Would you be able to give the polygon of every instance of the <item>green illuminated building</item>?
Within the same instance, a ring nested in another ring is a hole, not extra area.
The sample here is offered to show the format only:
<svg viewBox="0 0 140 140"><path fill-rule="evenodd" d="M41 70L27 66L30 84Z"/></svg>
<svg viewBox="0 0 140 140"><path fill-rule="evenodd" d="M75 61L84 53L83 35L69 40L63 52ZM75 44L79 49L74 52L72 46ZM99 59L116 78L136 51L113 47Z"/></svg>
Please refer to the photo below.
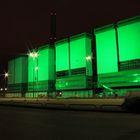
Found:
<svg viewBox="0 0 140 140"><path fill-rule="evenodd" d="M28 65L27 56L22 56L24 55L20 56L19 56L12 59L8 62L8 76L9 74L8 79L8 92L11 93L18 93L22 94L23 97L27 91L27 76L28 72L27 69Z"/></svg>
<svg viewBox="0 0 140 140"><path fill-rule="evenodd" d="M54 58L54 48L49 45L44 45L39 48L38 51L33 50L32 53L33 55L29 55L28 60L28 92L32 92L32 93L36 94L36 92L46 92L47 95L48 91L54 91ZM35 57L34 53L35 54L37 55Z"/></svg>
<svg viewBox="0 0 140 140"><path fill-rule="evenodd" d="M57 42L55 43L56 53L56 90L64 90L83 89L89 88L92 86L90 85L92 78L92 58L91 45L92 47L91 40L91 35L85 33L70 37L69 39L65 39Z"/></svg>
<svg viewBox="0 0 140 140"><path fill-rule="evenodd" d="M131 88L138 87L140 84L140 43L139 39L140 35L140 17L136 17L131 19L118 22L116 25L107 26L99 29L95 30L96 40L97 56L97 60L98 80L98 85L103 84L109 87L118 88Z"/></svg>
<svg viewBox="0 0 140 140"><path fill-rule="evenodd" d="M135 88L139 89L140 83L140 16L134 18L122 21L115 24L111 24L100 28L94 29L94 34L93 36L87 33L84 33L77 35L55 42L55 46L47 45L42 46L37 50L32 50L30 54L25 56L19 56L14 58L9 61L8 66L8 93L19 93L24 96L26 92L28 97L36 97L40 94L51 95L56 95L57 93L61 93L62 97L90 97L93 95L94 85L94 78L96 79L93 75L97 75L97 87L100 89L104 87L118 89L132 90ZM98 62L97 63L97 69L94 63ZM96 73L95 69L97 70L97 74Z"/></svg>

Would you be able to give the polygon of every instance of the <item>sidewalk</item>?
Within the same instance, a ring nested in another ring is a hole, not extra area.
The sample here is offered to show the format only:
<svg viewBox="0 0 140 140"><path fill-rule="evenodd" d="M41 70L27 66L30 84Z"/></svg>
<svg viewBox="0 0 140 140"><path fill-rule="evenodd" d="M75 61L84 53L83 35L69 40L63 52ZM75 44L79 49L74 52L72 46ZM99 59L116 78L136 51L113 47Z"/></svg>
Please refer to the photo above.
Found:
<svg viewBox="0 0 140 140"><path fill-rule="evenodd" d="M64 109L85 110L92 110L109 111L124 111L121 108L121 106L124 102L125 99L123 98L108 98L102 99L104 98L90 99L50 99L32 98L0 98L0 105L19 106L31 107L46 108Z"/></svg>

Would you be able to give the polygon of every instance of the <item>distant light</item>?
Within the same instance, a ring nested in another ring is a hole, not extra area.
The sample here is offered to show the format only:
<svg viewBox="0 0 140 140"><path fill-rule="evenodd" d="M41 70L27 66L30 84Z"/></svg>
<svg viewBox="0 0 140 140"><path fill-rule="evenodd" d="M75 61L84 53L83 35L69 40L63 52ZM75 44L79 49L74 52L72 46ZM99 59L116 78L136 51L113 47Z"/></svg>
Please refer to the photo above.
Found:
<svg viewBox="0 0 140 140"><path fill-rule="evenodd" d="M36 52L33 52L29 53L30 58L31 57L36 58L38 57L38 53Z"/></svg>
<svg viewBox="0 0 140 140"><path fill-rule="evenodd" d="M59 92L60 97L62 94L62 92Z"/></svg>
<svg viewBox="0 0 140 140"><path fill-rule="evenodd" d="M5 91L7 91L7 88L5 88Z"/></svg>
<svg viewBox="0 0 140 140"><path fill-rule="evenodd" d="M33 53L29 53L29 56L32 57L33 57Z"/></svg>
<svg viewBox="0 0 140 140"><path fill-rule="evenodd" d="M37 65L35 68L35 71L39 70L38 69Z"/></svg>
<svg viewBox="0 0 140 140"><path fill-rule="evenodd" d="M5 73L5 77L8 77L8 73Z"/></svg>
<svg viewBox="0 0 140 140"><path fill-rule="evenodd" d="M34 57L38 57L38 53L36 51L34 54Z"/></svg>
<svg viewBox="0 0 140 140"><path fill-rule="evenodd" d="M1 91L3 91L3 88L0 88Z"/></svg>
<svg viewBox="0 0 140 140"><path fill-rule="evenodd" d="M91 60L92 57L91 56L87 56L86 59L87 60Z"/></svg>

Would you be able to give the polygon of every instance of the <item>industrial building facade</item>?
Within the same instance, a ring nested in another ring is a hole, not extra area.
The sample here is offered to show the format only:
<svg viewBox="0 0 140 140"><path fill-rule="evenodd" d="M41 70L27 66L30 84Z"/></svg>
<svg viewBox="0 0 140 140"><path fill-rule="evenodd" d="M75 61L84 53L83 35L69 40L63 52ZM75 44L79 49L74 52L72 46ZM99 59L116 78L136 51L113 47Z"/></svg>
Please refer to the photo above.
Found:
<svg viewBox="0 0 140 140"><path fill-rule="evenodd" d="M31 50L31 55L19 56L10 60L8 64L8 71L9 75L8 80L8 93L12 95L32 97L46 96L55 97L59 96L64 97L92 97L96 94L95 89L112 89L116 90L119 96L125 96L129 92L140 92L140 16L134 18L118 22L118 23L95 29L94 30L93 34L84 33L66 38L62 40L56 41L53 46L48 44L40 47L36 50ZM109 92L112 90L109 90L108 94L113 94ZM97 80L95 76L95 75L97 75ZM97 54L94 56L95 52Z"/></svg>

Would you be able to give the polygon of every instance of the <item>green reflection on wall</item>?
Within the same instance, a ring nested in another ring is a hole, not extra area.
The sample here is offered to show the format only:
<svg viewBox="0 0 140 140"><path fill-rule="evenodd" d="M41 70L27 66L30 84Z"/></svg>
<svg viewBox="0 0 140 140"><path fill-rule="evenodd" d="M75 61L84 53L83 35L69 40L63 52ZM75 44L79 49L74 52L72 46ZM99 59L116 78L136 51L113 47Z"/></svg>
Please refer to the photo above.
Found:
<svg viewBox="0 0 140 140"><path fill-rule="evenodd" d="M71 69L79 68L84 67L86 67L86 37L81 37L79 38L75 38L70 40L70 59Z"/></svg>
<svg viewBox="0 0 140 140"><path fill-rule="evenodd" d="M125 61L135 59L139 59L140 57L140 20L139 22L133 23L128 24L124 25L118 27L118 33L119 45L120 61Z"/></svg>
<svg viewBox="0 0 140 140"><path fill-rule="evenodd" d="M56 51L56 71L61 71L70 69L69 68L69 46L68 48L69 44L68 46L68 40L64 40L59 42L58 41L55 45Z"/></svg>
<svg viewBox="0 0 140 140"><path fill-rule="evenodd" d="M96 35L96 40L97 56L97 68L98 74L114 72L117 72L118 70L117 54L116 39L116 34L114 29L109 29L107 30L106 30L95 33Z"/></svg>

